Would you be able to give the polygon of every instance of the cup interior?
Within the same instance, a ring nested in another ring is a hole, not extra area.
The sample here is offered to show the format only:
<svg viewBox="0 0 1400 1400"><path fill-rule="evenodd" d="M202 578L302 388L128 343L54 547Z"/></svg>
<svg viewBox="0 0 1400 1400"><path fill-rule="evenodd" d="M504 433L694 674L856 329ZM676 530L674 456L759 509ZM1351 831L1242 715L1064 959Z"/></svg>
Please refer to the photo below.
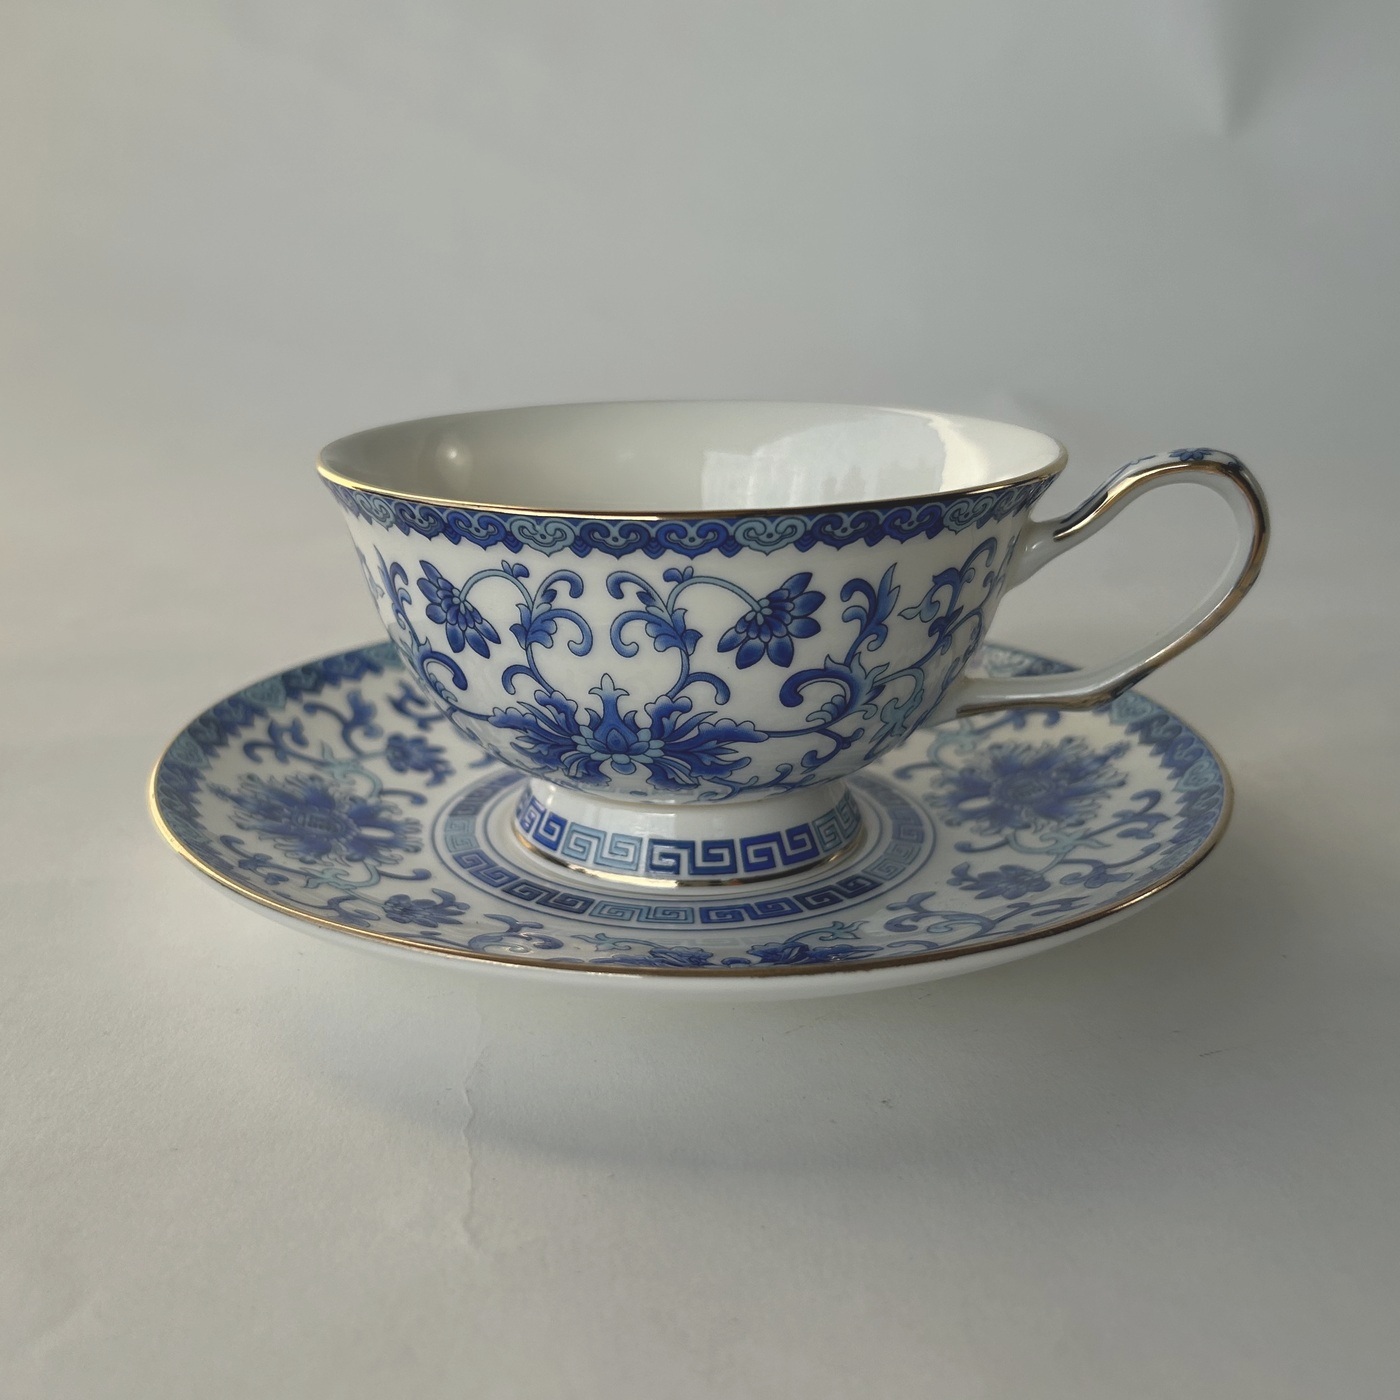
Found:
<svg viewBox="0 0 1400 1400"><path fill-rule="evenodd" d="M331 479L368 491L442 503L530 512L635 515L705 513L850 505L987 488L1059 469L1065 452L1055 440L1029 429L973 417L902 409L833 404L669 401L542 406L451 415L379 427L340 439L322 450L321 469Z"/></svg>

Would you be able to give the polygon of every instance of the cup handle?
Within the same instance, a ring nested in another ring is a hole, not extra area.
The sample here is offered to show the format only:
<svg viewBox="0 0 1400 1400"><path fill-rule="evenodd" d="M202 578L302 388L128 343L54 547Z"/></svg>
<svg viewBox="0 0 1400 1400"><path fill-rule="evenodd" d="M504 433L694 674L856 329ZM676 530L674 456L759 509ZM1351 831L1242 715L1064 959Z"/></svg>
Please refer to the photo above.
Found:
<svg viewBox="0 0 1400 1400"><path fill-rule="evenodd" d="M1086 709L1107 703L1210 632L1237 606L1260 573L1270 530L1266 503L1255 478L1233 454L1209 449L1192 449L1145 458L1124 467L1079 507L1059 519L1028 522L1009 572L1008 588L1022 583L1052 559L1096 533L1138 495L1172 482L1187 482L1207 486L1230 503L1240 532L1233 558L1212 593L1181 624L1125 658L1103 667L1042 676L1009 678L962 678L955 687L950 718L993 710L1048 706L1067 709Z"/></svg>

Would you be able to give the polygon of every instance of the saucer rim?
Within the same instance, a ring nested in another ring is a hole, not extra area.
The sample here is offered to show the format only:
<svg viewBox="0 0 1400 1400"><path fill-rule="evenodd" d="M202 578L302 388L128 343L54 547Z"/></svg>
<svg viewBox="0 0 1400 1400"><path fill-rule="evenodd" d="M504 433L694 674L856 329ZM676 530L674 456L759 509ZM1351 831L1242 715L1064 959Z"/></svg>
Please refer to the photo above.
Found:
<svg viewBox="0 0 1400 1400"><path fill-rule="evenodd" d="M1062 936L1106 920L1116 920L1137 906L1162 894L1191 873L1217 848L1233 816L1235 792L1232 778L1219 752L1199 731L1157 701L1151 701L1189 730L1210 755L1222 776L1223 796L1220 812L1211 831L1189 858L1151 885L1115 903L1068 917L1046 926L975 945L962 945L866 962L838 961L813 965L780 965L740 968L599 966L565 960L537 959L463 949L405 935L390 934L329 919L269 897L242 885L204 862L180 840L164 820L157 794L159 774L174 745L210 706L182 726L160 752L147 783L147 805L153 824L168 846L189 865L233 895L278 917L317 926L321 931L345 934L388 948L479 964L586 974L609 979L659 978L732 983L795 977L816 977L877 972L973 957ZM366 651L380 644L373 641L343 651L329 652L301 664L305 666ZM997 643L1036 661L1053 659L1009 643ZM254 686L300 668L283 667L248 684Z"/></svg>

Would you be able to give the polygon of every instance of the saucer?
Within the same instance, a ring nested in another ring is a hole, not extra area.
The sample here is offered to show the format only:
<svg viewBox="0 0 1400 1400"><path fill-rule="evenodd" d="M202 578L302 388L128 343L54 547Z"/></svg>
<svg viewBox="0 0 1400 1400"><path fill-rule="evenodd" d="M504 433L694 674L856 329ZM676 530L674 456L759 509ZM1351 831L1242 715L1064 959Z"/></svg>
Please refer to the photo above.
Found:
<svg viewBox="0 0 1400 1400"><path fill-rule="evenodd" d="M884 988L987 967L1050 948L1104 925L1164 891L1198 864L1220 839L1230 814L1230 784L1222 763L1202 737L1160 705L1133 691L1094 711L1027 710L986 714L922 730L848 780L863 820L863 837L837 862L756 884L651 890L574 873L524 847L509 821L527 780L460 737L418 691L389 643L326 657L271 677L216 703L177 735L159 761L150 786L153 817L168 842L203 874L274 918L438 961L538 981L772 999ZM1070 668L1024 651L989 644L979 656L984 674L1040 675Z"/></svg>

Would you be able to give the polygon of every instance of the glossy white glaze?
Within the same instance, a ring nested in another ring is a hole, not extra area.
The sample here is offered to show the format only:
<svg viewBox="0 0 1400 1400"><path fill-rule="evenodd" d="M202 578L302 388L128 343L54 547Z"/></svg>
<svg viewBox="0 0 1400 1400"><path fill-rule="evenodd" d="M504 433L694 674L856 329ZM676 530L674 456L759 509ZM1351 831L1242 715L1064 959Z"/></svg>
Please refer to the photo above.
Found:
<svg viewBox="0 0 1400 1400"><path fill-rule="evenodd" d="M542 785L520 812L568 837L572 864L620 879L756 878L830 853L800 793L852 777L920 726L1005 707L1087 707L1106 702L1209 631L1238 603L1260 569L1268 526L1263 500L1250 474L1231 454L1195 448L1134 462L1069 516L1036 522L1029 511L1065 462L1057 442L1023 428L955 415L841 405L679 402L556 406L458 415L368 430L327 446L320 467L344 511L382 621L402 658L460 733ZM1174 480L1208 485L1231 502L1240 528L1238 548L1217 589L1177 628L1109 666L1067 676L969 680L962 671L987 633L1003 592L1103 526L1134 497ZM595 802L608 804L608 825L587 815Z"/></svg>

